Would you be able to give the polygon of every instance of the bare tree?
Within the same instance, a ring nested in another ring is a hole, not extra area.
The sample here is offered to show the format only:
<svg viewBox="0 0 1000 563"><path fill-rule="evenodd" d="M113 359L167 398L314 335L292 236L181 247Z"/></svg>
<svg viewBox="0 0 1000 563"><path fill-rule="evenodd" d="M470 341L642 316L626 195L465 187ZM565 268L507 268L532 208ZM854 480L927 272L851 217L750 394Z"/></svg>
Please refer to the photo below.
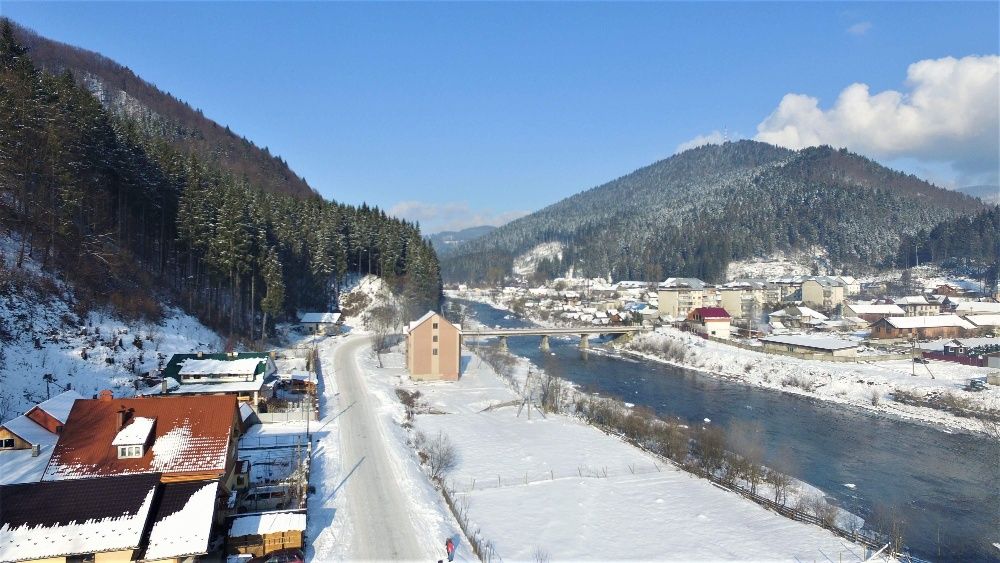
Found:
<svg viewBox="0 0 1000 563"><path fill-rule="evenodd" d="M400 323L400 317L398 308L389 303L385 303L372 307L365 313L364 322L370 333L371 346L379 361L379 367L382 367L381 352L385 351L392 343L393 336L397 333Z"/></svg>
<svg viewBox="0 0 1000 563"><path fill-rule="evenodd" d="M786 448L782 448L774 460L770 463L771 467L766 473L765 482L771 486L774 494L774 502L784 505L787 501L787 496L792 484L792 479L790 475L794 467L793 457L790 451Z"/></svg>
<svg viewBox="0 0 1000 563"><path fill-rule="evenodd" d="M562 393L562 380L559 378L546 373L539 380L539 390L542 409L547 412L555 412L559 410L560 401Z"/></svg>
<svg viewBox="0 0 1000 563"><path fill-rule="evenodd" d="M426 448L427 462L431 472L431 477L436 480L440 480L457 466L458 460L458 455L457 450L448 437L442 433L439 432L438 436L426 444Z"/></svg>
<svg viewBox="0 0 1000 563"><path fill-rule="evenodd" d="M734 421L730 426L727 441L729 448L739 456L738 467L738 474L748 483L751 493L756 494L757 487L763 478L763 427L758 421Z"/></svg>
<svg viewBox="0 0 1000 563"><path fill-rule="evenodd" d="M715 472L722 467L725 459L725 445L726 441L724 432L720 427L709 426L701 429L698 433L696 444L698 453L703 469L711 473Z"/></svg>

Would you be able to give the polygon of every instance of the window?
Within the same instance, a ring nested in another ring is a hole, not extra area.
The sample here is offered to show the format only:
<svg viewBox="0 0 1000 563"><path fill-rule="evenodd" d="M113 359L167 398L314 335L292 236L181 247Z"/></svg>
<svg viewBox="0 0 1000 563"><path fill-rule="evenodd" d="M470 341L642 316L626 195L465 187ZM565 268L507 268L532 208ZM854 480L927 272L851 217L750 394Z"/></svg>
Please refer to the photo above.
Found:
<svg viewBox="0 0 1000 563"><path fill-rule="evenodd" d="M15 441L12 437L8 439L3 439L0 443L0 448L5 449L13 449L15 446Z"/></svg>
<svg viewBox="0 0 1000 563"><path fill-rule="evenodd" d="M143 456L143 446L139 445L131 445L127 446L118 446L118 459L131 458L139 458Z"/></svg>
<svg viewBox="0 0 1000 563"><path fill-rule="evenodd" d="M433 329L438 329L439 327L437 322L431 324Z"/></svg>
<svg viewBox="0 0 1000 563"><path fill-rule="evenodd" d="M432 349L432 355L438 355L438 347L437 349L436 347Z"/></svg>
<svg viewBox="0 0 1000 563"><path fill-rule="evenodd" d="M432 338L433 343L434 342L438 342L438 338L440 338L436 335L435 334Z"/></svg>

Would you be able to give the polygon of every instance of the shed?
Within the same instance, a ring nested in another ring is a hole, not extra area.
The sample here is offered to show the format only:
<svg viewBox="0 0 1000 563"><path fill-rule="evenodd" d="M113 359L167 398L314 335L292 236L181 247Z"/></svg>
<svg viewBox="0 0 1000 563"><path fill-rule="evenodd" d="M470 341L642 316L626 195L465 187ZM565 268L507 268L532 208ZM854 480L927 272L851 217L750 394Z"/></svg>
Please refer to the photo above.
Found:
<svg viewBox="0 0 1000 563"><path fill-rule="evenodd" d="M856 342L827 337L817 337L802 335L772 335L761 340L766 351L787 352L802 354L825 355L840 357L851 357L856 356L857 346Z"/></svg>
<svg viewBox="0 0 1000 563"><path fill-rule="evenodd" d="M231 554L249 554L255 556L261 556L276 550L291 548L302 548L304 544L303 534L306 527L306 514L301 512L269 512L238 517L233 520L229 533L228 548Z"/></svg>
<svg viewBox="0 0 1000 563"><path fill-rule="evenodd" d="M339 324L341 317L341 313L337 312L327 312L323 313L319 312L309 312L301 315L300 320L300 324L311 333L322 334L333 334L337 333Z"/></svg>

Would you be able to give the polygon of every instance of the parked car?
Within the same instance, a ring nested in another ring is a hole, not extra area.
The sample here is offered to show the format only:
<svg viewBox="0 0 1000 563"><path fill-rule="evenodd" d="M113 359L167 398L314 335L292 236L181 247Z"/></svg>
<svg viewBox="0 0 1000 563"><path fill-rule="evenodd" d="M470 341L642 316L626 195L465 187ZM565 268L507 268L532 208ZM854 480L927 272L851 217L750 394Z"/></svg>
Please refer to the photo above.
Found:
<svg viewBox="0 0 1000 563"><path fill-rule="evenodd" d="M929 360L925 358L920 357L916 357L912 359L914 363L929 364Z"/></svg>
<svg viewBox="0 0 1000 563"><path fill-rule="evenodd" d="M262 486L251 489L247 494L240 502L238 512L250 512L274 510L279 510L290 506L291 492L288 486L284 485L274 485L272 486Z"/></svg>
<svg viewBox="0 0 1000 563"><path fill-rule="evenodd" d="M288 548L272 552L261 557L257 557L250 560L249 563L304 563L304 555L302 549Z"/></svg>

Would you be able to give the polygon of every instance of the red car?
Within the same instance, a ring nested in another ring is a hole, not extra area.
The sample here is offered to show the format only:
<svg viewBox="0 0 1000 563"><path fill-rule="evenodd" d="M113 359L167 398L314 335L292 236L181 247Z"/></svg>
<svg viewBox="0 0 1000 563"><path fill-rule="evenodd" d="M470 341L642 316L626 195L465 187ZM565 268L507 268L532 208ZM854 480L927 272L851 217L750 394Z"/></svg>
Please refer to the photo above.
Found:
<svg viewBox="0 0 1000 563"><path fill-rule="evenodd" d="M252 559L249 563L304 563L304 555L301 549L292 548L275 551L262 557Z"/></svg>

